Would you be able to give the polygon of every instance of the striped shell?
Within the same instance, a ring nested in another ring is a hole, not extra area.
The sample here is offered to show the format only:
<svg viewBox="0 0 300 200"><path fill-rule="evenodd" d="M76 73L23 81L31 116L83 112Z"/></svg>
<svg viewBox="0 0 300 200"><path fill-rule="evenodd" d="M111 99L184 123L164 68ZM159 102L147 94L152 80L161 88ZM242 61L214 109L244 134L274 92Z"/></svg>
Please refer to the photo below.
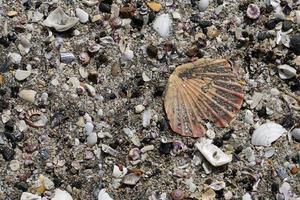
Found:
<svg viewBox="0 0 300 200"><path fill-rule="evenodd" d="M205 134L205 127L204 129L205 119L215 124L219 127L225 127L232 121L239 110L242 104L244 94L242 86L238 82L236 77L228 61L224 59L219 59L215 60L211 59L201 59L178 66L170 76L165 96L164 104L167 116L171 127L173 131L183 136L200 137Z"/></svg>

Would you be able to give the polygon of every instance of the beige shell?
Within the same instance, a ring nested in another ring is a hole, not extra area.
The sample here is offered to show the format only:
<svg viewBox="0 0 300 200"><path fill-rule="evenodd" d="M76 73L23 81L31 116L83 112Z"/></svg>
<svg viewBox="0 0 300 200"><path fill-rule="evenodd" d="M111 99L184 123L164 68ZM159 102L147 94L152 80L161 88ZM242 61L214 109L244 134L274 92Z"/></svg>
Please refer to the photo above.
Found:
<svg viewBox="0 0 300 200"><path fill-rule="evenodd" d="M225 127L232 121L239 110L242 104L244 94L242 86L238 82L236 76L233 72L231 67L228 61L224 59L201 59L178 66L172 74L169 79L164 102L165 110L171 127L173 131L183 136L200 137L205 134L204 124L206 119L219 127Z"/></svg>
<svg viewBox="0 0 300 200"><path fill-rule="evenodd" d="M50 27L55 29L56 31L61 32L68 30L75 26L79 19L75 17L70 17L67 15L65 13L61 7L59 7L52 11L43 23L44 26Z"/></svg>

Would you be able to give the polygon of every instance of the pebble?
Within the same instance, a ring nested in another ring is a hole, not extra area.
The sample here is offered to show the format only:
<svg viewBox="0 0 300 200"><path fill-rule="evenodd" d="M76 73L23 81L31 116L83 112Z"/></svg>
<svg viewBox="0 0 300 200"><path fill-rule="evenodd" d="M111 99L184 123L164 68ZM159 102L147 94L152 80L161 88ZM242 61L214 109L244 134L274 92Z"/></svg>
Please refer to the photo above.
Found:
<svg viewBox="0 0 300 200"><path fill-rule="evenodd" d="M171 29L172 21L170 18L169 14L160 14L155 20L153 24L153 28L160 36L164 38L169 36L170 34Z"/></svg>
<svg viewBox="0 0 300 200"><path fill-rule="evenodd" d="M35 90L31 90L23 89L25 90L21 90L18 95L19 95L20 99L21 97L22 99L32 103L36 102L35 101L35 97L37 93Z"/></svg>
<svg viewBox="0 0 300 200"><path fill-rule="evenodd" d="M97 142L97 134L94 132L93 132L89 134L87 138L87 144L90 146L92 146L96 144Z"/></svg>
<svg viewBox="0 0 300 200"><path fill-rule="evenodd" d="M251 166L254 166L256 163L256 158L254 150L250 147L248 147L244 149L243 152L247 161L249 162Z"/></svg>
<svg viewBox="0 0 300 200"><path fill-rule="evenodd" d="M22 81L29 77L31 75L31 71L23 70L18 69L15 74L15 78L19 81Z"/></svg>
<svg viewBox="0 0 300 200"><path fill-rule="evenodd" d="M127 47L123 53L122 54L122 58L121 56L122 60L126 61L130 61L131 60L134 58L134 52L128 48Z"/></svg>
<svg viewBox="0 0 300 200"><path fill-rule="evenodd" d="M298 141L300 141L300 128L296 128L292 130L291 133L292 137Z"/></svg>
<svg viewBox="0 0 300 200"><path fill-rule="evenodd" d="M9 17L13 17L17 15L19 13L16 11L9 11L5 14Z"/></svg>
<svg viewBox="0 0 300 200"><path fill-rule="evenodd" d="M142 118L142 123L143 127L148 127L150 125L152 116L151 110L147 109L149 110L145 110L143 113Z"/></svg>
<svg viewBox="0 0 300 200"><path fill-rule="evenodd" d="M159 12L160 11L162 7L160 3L153 1L151 1L147 3L147 5L152 11Z"/></svg>
<svg viewBox="0 0 300 200"><path fill-rule="evenodd" d="M66 191L60 189L56 189L54 195L54 197L50 199L53 200L73 200L72 196Z"/></svg>
<svg viewBox="0 0 300 200"><path fill-rule="evenodd" d="M64 52L60 53L60 61L63 63L69 64L69 63L73 62L76 58L74 54L69 52Z"/></svg>
<svg viewBox="0 0 300 200"><path fill-rule="evenodd" d="M78 20L82 23L87 23L89 20L89 14L87 13L83 10L79 8L76 8L75 10L76 16L80 19Z"/></svg>
<svg viewBox="0 0 300 200"><path fill-rule="evenodd" d="M41 196L36 195L28 192L23 192L21 196L20 200L42 200Z"/></svg>
<svg viewBox="0 0 300 200"><path fill-rule="evenodd" d="M144 111L145 108L146 107L140 104L136 106L135 107L135 113L139 114L140 113Z"/></svg>
<svg viewBox="0 0 300 200"><path fill-rule="evenodd" d="M291 29L292 29L293 23L291 20L284 20L282 24L282 31L285 32Z"/></svg>
<svg viewBox="0 0 300 200"><path fill-rule="evenodd" d="M5 146L6 147L2 147L0 150L0 154L1 153L4 159L4 160L9 161L13 160L15 153L15 151L14 150L10 148Z"/></svg>
<svg viewBox="0 0 300 200"><path fill-rule="evenodd" d="M300 55L300 34L296 34L290 38L290 48L296 55Z"/></svg>
<svg viewBox="0 0 300 200"><path fill-rule="evenodd" d="M200 12L203 12L208 8L209 4L209 0L201 0L197 2L197 5Z"/></svg>
<svg viewBox="0 0 300 200"><path fill-rule="evenodd" d="M146 146L141 149L140 148L141 153L147 153L145 152L154 150L154 145L148 145Z"/></svg>
<svg viewBox="0 0 300 200"><path fill-rule="evenodd" d="M254 123L254 119L252 118L254 118L253 114L250 110L246 110L245 113L244 119L245 123L247 123L251 125L255 124Z"/></svg>
<svg viewBox="0 0 300 200"><path fill-rule="evenodd" d="M10 65L11 64L19 65L21 64L22 56L18 53L9 53L8 56Z"/></svg>
<svg viewBox="0 0 300 200"><path fill-rule="evenodd" d="M85 133L87 135L91 134L93 132L94 128L94 127L93 123L89 122L87 122L84 127Z"/></svg>
<svg viewBox="0 0 300 200"><path fill-rule="evenodd" d="M55 186L54 182L47 177L45 176L44 178L43 176L44 186L46 190L51 190L55 188Z"/></svg>

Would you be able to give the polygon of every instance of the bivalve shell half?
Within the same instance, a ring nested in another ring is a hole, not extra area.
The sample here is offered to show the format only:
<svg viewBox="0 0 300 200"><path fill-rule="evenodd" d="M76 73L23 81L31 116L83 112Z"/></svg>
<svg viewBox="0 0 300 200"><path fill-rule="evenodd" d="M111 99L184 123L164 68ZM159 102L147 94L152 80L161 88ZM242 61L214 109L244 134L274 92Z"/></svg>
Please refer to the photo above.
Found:
<svg viewBox="0 0 300 200"><path fill-rule="evenodd" d="M234 119L242 104L244 93L242 86L240 85L227 60L223 59L211 60L213 59L199 59L199 60L178 66L169 78L164 101L165 110L171 127L173 131L183 136L200 137L205 134L205 127L204 129L205 120L208 120L220 127L225 127Z"/></svg>
<svg viewBox="0 0 300 200"><path fill-rule="evenodd" d="M76 25L79 20L78 18L74 17L70 17L67 15L65 13L61 7L59 7L52 11L46 19L46 20L43 21L43 25L48 27L53 28L57 31L60 32L66 31L70 29Z"/></svg>
<svg viewBox="0 0 300 200"><path fill-rule="evenodd" d="M289 79L295 77L297 73L296 69L295 69L292 67L286 64L282 64L284 65L280 65L276 68L278 68L279 77L282 79Z"/></svg>
<svg viewBox="0 0 300 200"><path fill-rule="evenodd" d="M106 191L106 189L101 189L98 195L98 200L113 200Z"/></svg>
<svg viewBox="0 0 300 200"><path fill-rule="evenodd" d="M272 122L267 122L267 123L260 125L253 133L251 143L256 146L269 146L280 137L286 132L286 129L280 125L276 123Z"/></svg>

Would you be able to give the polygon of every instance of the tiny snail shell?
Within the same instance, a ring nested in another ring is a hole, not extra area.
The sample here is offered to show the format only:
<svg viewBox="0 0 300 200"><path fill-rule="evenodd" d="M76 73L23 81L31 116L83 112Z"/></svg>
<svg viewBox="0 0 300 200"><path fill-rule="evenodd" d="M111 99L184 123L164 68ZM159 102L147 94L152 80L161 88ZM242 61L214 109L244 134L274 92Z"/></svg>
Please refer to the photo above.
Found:
<svg viewBox="0 0 300 200"><path fill-rule="evenodd" d="M86 65L90 62L90 58L89 54L85 52L81 52L79 56L79 58L80 62L84 65Z"/></svg>
<svg viewBox="0 0 300 200"><path fill-rule="evenodd" d="M247 16L251 19L257 19L260 15L260 8L255 4L249 4L247 10Z"/></svg>
<svg viewBox="0 0 300 200"><path fill-rule="evenodd" d="M181 189L177 189L171 192L171 196L172 200L183 200L185 196L184 191L180 190Z"/></svg>

